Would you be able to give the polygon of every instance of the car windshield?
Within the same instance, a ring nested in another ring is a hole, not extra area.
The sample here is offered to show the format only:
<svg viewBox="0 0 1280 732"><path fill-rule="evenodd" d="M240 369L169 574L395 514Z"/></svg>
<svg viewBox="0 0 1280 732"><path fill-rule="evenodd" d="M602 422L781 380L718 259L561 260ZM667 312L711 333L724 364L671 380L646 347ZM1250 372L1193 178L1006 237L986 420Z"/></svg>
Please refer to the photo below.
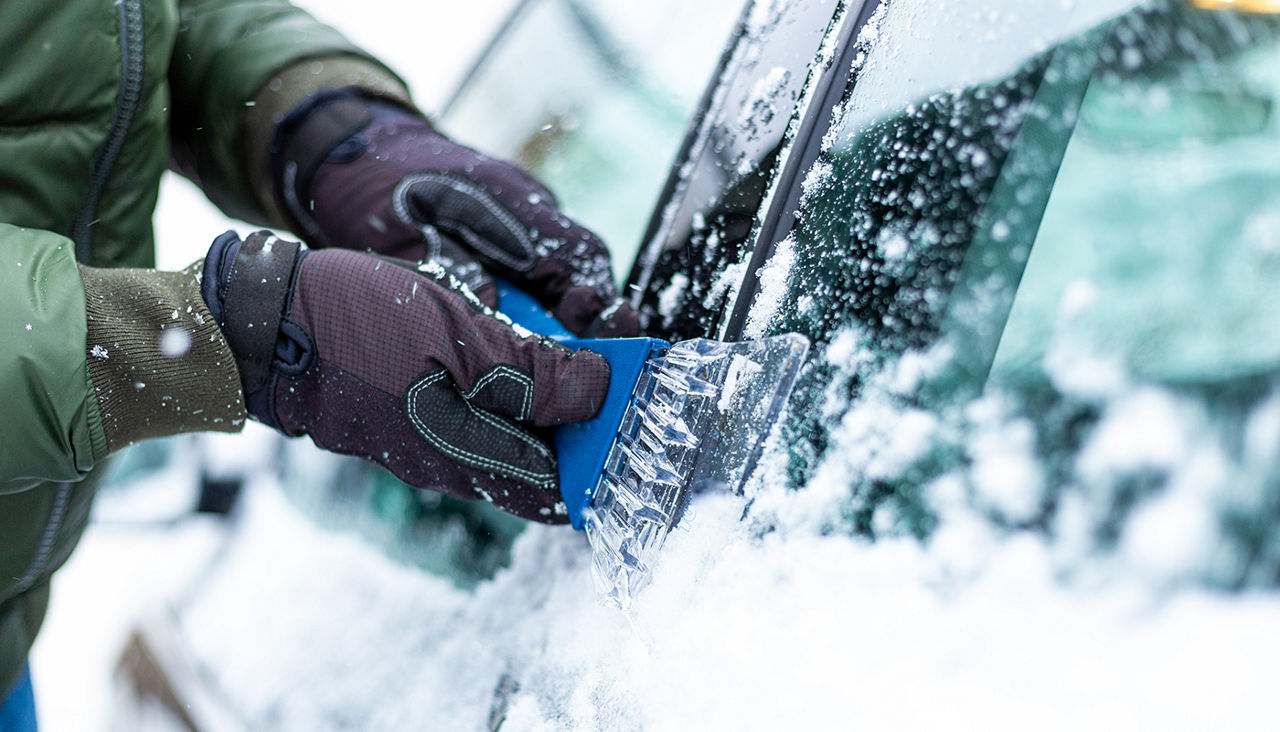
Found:
<svg viewBox="0 0 1280 732"><path fill-rule="evenodd" d="M1193 479L1204 516L1193 559L1179 569L1231 587L1277 568L1257 551L1266 490L1236 505L1238 488L1259 478L1241 431L1274 407L1272 386L1280 359L1275 301L1279 290L1280 121L1274 111L1280 84L1280 16L1210 0L1060 4L1023 14L1016 3L931 3L928 15L912 0L883 4L862 35L867 52L808 176L796 226L758 273L760 284L745 335L799 330L817 340L821 354L795 400L786 438L793 483L812 483L841 463L851 494L844 508L854 531L872 536L905 532L927 537L949 522L935 492L941 483L960 481L963 504L998 525L1077 534L1082 546L1124 545L1127 523L1189 498L1176 489ZM958 63L943 66L923 59L941 50ZM1223 546L1232 547L1226 559L1205 559Z"/></svg>

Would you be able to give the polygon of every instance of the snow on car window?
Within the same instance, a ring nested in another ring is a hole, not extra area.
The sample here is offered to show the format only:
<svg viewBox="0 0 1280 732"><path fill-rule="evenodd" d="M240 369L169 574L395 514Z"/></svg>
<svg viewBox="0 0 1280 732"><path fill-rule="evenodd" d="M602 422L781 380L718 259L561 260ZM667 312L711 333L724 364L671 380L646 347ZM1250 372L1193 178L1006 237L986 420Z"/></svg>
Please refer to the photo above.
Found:
<svg viewBox="0 0 1280 732"><path fill-rule="evenodd" d="M976 85L1007 76L1027 61L1030 55L1046 51L1063 39L1100 21L1100 16L1114 15L1136 4L1136 0L1093 0L1083 3L1076 1L1028 3L1023 0L894 0L872 27L882 42L869 44L860 77L859 90L845 108L843 126L848 132L935 93Z"/></svg>
<svg viewBox="0 0 1280 732"><path fill-rule="evenodd" d="M1226 10L1213 3L1051 4L1020 10L1002 2L935 3L942 20L910 1L888 3L862 37L867 51L822 157L808 176L799 225L777 253L789 280L788 295L758 305L757 332L805 331L826 349L802 386L783 440L791 481L828 496L827 524L868 536L945 537L963 514L1008 532L1026 530L1058 537L1076 559L1103 548L1156 575L1231 587L1275 574L1280 560L1260 552L1275 493L1260 486L1259 461L1275 461L1275 450L1247 434L1269 424L1275 409L1274 375L1280 365L1276 201L1280 192L1280 133L1273 113L1280 90L1280 18ZM924 54L948 69L914 75L911 59ZM1163 554L1159 543L1181 531L1192 546Z"/></svg>
<svg viewBox="0 0 1280 732"><path fill-rule="evenodd" d="M743 36L734 48L709 109L674 180L675 191L666 210L659 212L630 282L641 297L640 304L652 333L678 339L714 332L745 274L759 212L776 184L776 175L787 151L797 106L803 107L812 72L830 62L829 54L824 56L824 43L844 19L848 4L819 0L761 0L750 7Z"/></svg>

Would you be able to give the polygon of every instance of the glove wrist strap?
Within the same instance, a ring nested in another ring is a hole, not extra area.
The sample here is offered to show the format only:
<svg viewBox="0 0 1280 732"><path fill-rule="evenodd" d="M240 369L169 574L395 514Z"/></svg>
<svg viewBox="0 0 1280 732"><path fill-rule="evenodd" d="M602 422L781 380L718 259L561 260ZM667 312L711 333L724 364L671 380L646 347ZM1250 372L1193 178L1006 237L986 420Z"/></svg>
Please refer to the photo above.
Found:
<svg viewBox="0 0 1280 732"><path fill-rule="evenodd" d="M239 368L244 393L248 396L260 391L267 383L272 374L272 366L300 247L298 243L279 239L266 232L257 232L247 237L230 265L231 269L225 276L225 293L222 300L224 319L220 324Z"/></svg>
<svg viewBox="0 0 1280 732"><path fill-rule="evenodd" d="M277 201L296 231L314 246L323 246L325 242L319 227L311 213L310 183L316 171L338 146L368 125L373 118L371 102L350 89L323 90L297 106L278 124L270 146L269 161Z"/></svg>

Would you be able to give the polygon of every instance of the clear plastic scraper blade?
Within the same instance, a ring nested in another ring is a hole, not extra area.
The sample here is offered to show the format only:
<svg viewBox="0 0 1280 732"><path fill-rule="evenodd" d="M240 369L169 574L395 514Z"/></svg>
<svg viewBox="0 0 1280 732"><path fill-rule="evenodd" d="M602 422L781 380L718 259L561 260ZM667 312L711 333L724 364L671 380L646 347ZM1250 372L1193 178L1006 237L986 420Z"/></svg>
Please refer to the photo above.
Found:
<svg viewBox="0 0 1280 732"><path fill-rule="evenodd" d="M590 508L586 529L594 553L593 566L597 587L607 603L625 609L647 583L667 534L680 522L691 495L708 490L739 492L758 462L764 443L786 404L810 345L802 335L788 334L749 342L725 343L704 338L680 342L647 363L610 454Z"/></svg>

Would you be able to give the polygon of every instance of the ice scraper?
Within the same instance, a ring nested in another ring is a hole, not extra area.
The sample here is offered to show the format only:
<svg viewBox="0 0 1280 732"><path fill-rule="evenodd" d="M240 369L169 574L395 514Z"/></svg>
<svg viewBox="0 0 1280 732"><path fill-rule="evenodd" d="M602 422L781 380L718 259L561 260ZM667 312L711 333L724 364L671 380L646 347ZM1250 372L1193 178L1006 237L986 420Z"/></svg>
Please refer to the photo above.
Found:
<svg viewBox="0 0 1280 732"><path fill-rule="evenodd" d="M573 527L586 533L593 550L593 572L598 589L606 603L625 609L645 583L669 532L687 520L686 512L691 496L707 490L739 491L756 465L766 439L786 403L810 344L804 336L792 334L734 343L699 338L673 344L654 338L576 339L532 298L507 283L499 283L499 307L514 323L575 348L586 348L605 356L613 370L609 391L600 413L589 421L557 428L554 433L561 489Z"/></svg>

